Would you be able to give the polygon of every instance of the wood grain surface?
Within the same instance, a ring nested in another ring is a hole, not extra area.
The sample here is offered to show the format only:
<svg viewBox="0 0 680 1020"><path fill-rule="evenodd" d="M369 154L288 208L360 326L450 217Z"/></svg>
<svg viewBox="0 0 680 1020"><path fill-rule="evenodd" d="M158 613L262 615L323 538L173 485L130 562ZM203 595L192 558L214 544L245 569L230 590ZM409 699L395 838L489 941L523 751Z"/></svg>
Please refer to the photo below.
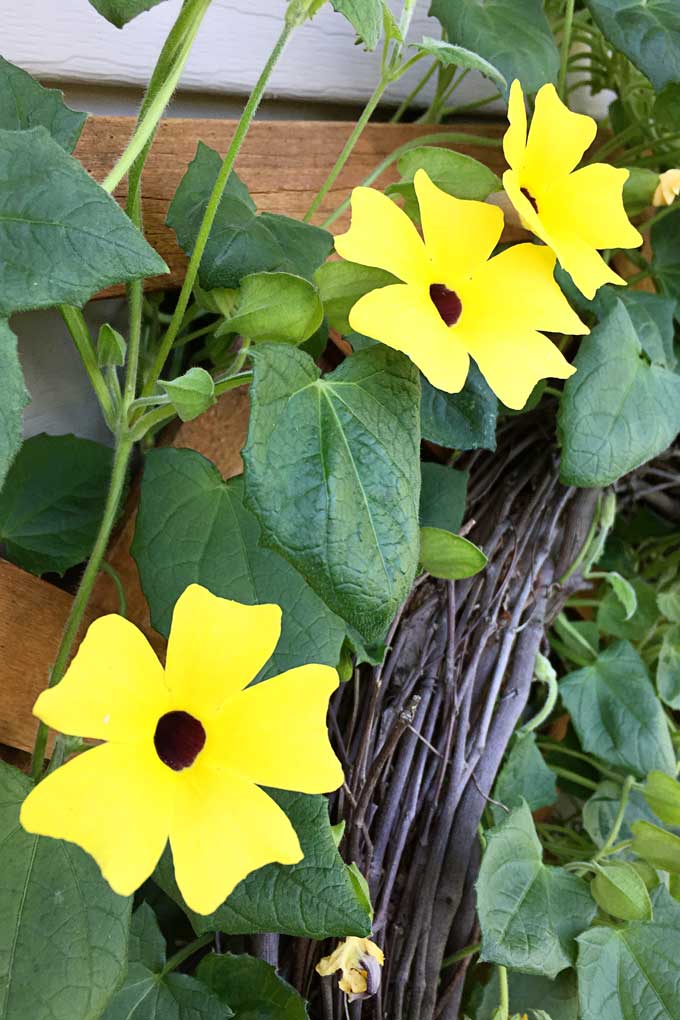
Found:
<svg viewBox="0 0 680 1020"><path fill-rule="evenodd" d="M353 125L345 122L261 121L252 125L235 167L248 186L259 210L302 218L343 147ZM145 234L170 267L171 273L148 282L151 290L180 285L187 262L171 229L164 225L168 206L200 140L224 155L235 130L236 121L168 119L162 122L145 168L143 181ZM368 126L317 216L319 223L346 198L350 189L361 182L388 155L404 143L427 134L438 134L453 130L486 137L501 138L506 124L478 121L453 127L377 124ZM135 124L133 117L96 117L88 119L75 154L97 180L102 181L126 146ZM456 145L455 149L478 159L498 173L506 167L501 148ZM394 165L376 182L382 186L398 178ZM123 294L123 287L114 287L99 296ZM346 215L333 226L337 230L344 229L349 219ZM123 203L126 190L123 184L115 195Z"/></svg>

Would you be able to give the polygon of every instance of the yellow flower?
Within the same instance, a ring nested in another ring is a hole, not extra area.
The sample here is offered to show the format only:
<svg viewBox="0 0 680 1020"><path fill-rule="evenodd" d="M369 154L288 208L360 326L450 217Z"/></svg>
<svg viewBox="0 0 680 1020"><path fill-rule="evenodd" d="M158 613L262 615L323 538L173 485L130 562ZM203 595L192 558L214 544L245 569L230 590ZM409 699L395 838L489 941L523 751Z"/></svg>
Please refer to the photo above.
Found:
<svg viewBox="0 0 680 1020"><path fill-rule="evenodd" d="M331 748L325 722L329 696L339 683L335 669L322 665L304 665L254 686L246 687L271 657L280 636L281 610L277 605L248 606L215 596L199 585L190 585L175 605L165 671L141 631L121 617L111 614L93 622L61 684L40 694L33 712L48 725L67 733L107 741L65 763L36 786L21 806L21 823L29 832L75 842L94 857L115 892L129 895L151 875L169 837L177 883L188 906L202 915L214 911L248 873L270 862L293 864L303 859L297 835L286 815L259 786L311 793L330 792L343 783L342 769Z"/></svg>
<svg viewBox="0 0 680 1020"><path fill-rule="evenodd" d="M354 305L348 318L352 329L407 354L434 386L449 393L462 390L472 356L492 389L509 408L522 408L537 381L549 376L568 378L574 371L554 344L538 331L543 330L570 333L589 332L565 300L553 278L555 255L547 248L527 243L517 245L489 258L502 233L503 215L497 206L454 198L438 188L421 168L414 178L425 242L405 213L379 190L357 187L352 193L352 219L350 231L335 238L336 250L344 259L387 270L404 282L369 292Z"/></svg>
<svg viewBox="0 0 680 1020"><path fill-rule="evenodd" d="M348 937L344 942L340 943L332 954L322 959L315 969L320 976L328 976L342 969L342 976L338 983L340 989L348 995L350 1001L368 998L376 993L380 984L380 969L384 962L384 954L376 944L366 938Z"/></svg>
<svg viewBox="0 0 680 1020"><path fill-rule="evenodd" d="M516 79L511 86L508 115L510 126L504 137L504 152L510 168L502 177L505 190L525 226L552 248L561 264L584 295L592 299L597 289L606 282L625 285L626 281L608 267L597 250L615 247L630 248L642 245L642 237L629 221L623 206L622 189L630 171L597 162L575 170L584 153L595 139L597 123L590 117L572 112L563 104L552 84L545 84L537 93L533 119L527 138L527 120L522 87Z"/></svg>
<svg viewBox="0 0 680 1020"><path fill-rule="evenodd" d="M664 205L671 206L680 193L680 169L670 169L660 174L659 183L655 191L652 201L652 205L657 207Z"/></svg>

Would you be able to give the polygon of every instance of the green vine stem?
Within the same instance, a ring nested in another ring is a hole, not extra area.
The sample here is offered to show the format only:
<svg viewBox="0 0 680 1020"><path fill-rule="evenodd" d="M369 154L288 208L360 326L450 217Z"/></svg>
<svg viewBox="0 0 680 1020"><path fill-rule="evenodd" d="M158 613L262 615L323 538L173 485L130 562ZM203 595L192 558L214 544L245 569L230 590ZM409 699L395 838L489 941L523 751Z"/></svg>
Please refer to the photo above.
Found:
<svg viewBox="0 0 680 1020"><path fill-rule="evenodd" d="M494 1020L509 1020L509 994L508 973L506 967L502 966L498 966L499 994L499 1006L494 1015Z"/></svg>
<svg viewBox="0 0 680 1020"><path fill-rule="evenodd" d="M99 402L108 427L113 429L114 425L115 415L111 394L97 362L97 358L88 327L81 309L72 306L60 305L59 310L70 333Z"/></svg>
<svg viewBox="0 0 680 1020"><path fill-rule="evenodd" d="M635 783L635 779L632 775L628 775L625 780L623 785L619 807L607 840L592 859L592 863L595 864L610 853L617 840L623 823L631 789Z"/></svg>
<svg viewBox="0 0 680 1020"><path fill-rule="evenodd" d="M499 147L502 143L500 139L494 139L463 132L440 132L421 136L405 143L397 148L380 162L372 172L361 182L361 186L366 187L370 186L395 162L403 155L412 149L423 145L472 144L482 147L495 148ZM342 202L330 216L322 223L322 227L326 229L350 206L351 196Z"/></svg>
<svg viewBox="0 0 680 1020"><path fill-rule="evenodd" d="M213 187L203 218L174 313L156 355L142 391L143 396L151 395L179 332L187 309L202 257L217 213L220 201L244 140L261 101L269 78L289 39L294 26L286 23L246 105Z"/></svg>
<svg viewBox="0 0 680 1020"><path fill-rule="evenodd" d="M162 970L160 976L161 979L169 973L177 969L183 963L194 955L197 951L213 942L215 937L213 932L209 932L199 937L181 949L168 960Z"/></svg>
<svg viewBox="0 0 680 1020"><path fill-rule="evenodd" d="M131 140L123 154L102 183L104 190L111 193L126 175L151 140L161 117L176 88L203 18L212 0L186 0L162 50L147 92L140 117Z"/></svg>
<svg viewBox="0 0 680 1020"><path fill-rule="evenodd" d="M536 715L521 727L521 732L526 733L532 732L539 728L550 716L556 704L558 696L558 684L556 675L553 673L540 678L540 681L548 687L548 691L543 705Z"/></svg>
<svg viewBox="0 0 680 1020"><path fill-rule="evenodd" d="M560 68L558 80L558 93L564 99L566 90L567 68L572 39L572 32L574 16L575 0L566 0L566 5L564 22L562 31L561 50Z"/></svg>

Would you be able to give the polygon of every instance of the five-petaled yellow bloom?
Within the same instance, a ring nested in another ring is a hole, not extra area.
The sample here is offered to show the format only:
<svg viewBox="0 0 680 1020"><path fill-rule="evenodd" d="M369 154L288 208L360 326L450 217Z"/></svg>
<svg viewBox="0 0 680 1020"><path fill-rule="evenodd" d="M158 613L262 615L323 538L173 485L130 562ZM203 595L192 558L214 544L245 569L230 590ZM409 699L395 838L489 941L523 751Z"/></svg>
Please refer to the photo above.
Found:
<svg viewBox="0 0 680 1020"><path fill-rule="evenodd" d="M327 738L326 717L329 696L338 685L337 671L324 665L305 665L253 686L247 686L272 655L281 634L281 609L275 605L249 606L217 597L198 584L187 587L175 606L165 671L141 631L120 616L108 615L94 622L60 685L40 694L33 712L47 724L66 733L106 741L57 768L32 790L22 806L21 823L28 831L77 843L94 857L115 892L128 896L152 873L169 837L178 885L189 907L202 915L214 911L248 873L268 863L294 864L303 858L297 835L286 815L260 786L310 793L328 792L341 786L344 774Z"/></svg>
<svg viewBox="0 0 680 1020"><path fill-rule="evenodd" d="M352 220L349 232L335 238L335 248L344 259L387 270L404 282L368 292L353 307L348 318L352 329L407 354L434 386L447 392L459 392L464 385L472 356L494 392L510 408L521 409L538 381L547 377L568 378L574 371L555 345L540 330L578 334L589 332L562 295L553 277L555 255L549 248L529 243L516 245L491 258L503 228L503 215L498 206L456 198L439 189L421 168L414 180L420 211L424 241L409 218L394 202L377 190L358 186L352 193Z"/></svg>
<svg viewBox="0 0 680 1020"><path fill-rule="evenodd" d="M504 152L510 168L503 176L504 188L525 226L552 248L561 264L584 295L592 299L597 289L606 282L625 285L626 281L607 266L597 249L638 247L642 242L641 235L628 219L623 205L622 192L629 171L599 162L574 170L595 138L597 126L593 118L572 112L562 102L552 84L545 84L537 93L532 123L527 137L527 118L521 85L516 79L511 86L508 114L510 125L504 139Z"/></svg>

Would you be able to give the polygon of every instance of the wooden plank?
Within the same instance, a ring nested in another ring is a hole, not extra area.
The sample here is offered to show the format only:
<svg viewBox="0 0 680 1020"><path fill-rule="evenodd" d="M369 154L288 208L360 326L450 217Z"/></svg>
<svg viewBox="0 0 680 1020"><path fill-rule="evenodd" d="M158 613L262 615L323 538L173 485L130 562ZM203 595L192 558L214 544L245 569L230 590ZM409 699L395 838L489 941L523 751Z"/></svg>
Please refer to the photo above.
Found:
<svg viewBox="0 0 680 1020"><path fill-rule="evenodd" d="M281 213L301 219L342 149L353 125L345 122L260 121L253 124L239 156L237 170L247 184L259 210ZM194 156L199 139L224 155L236 128L237 121L168 119L162 122L146 164L143 182L145 232L149 241L163 257L172 272L148 282L150 290L180 286L187 260L177 245L173 230L165 226L166 211L181 179ZM506 127L504 123L478 121L452 126L431 126L376 124L367 126L352 155L326 199L315 221L320 222L388 155L398 147L425 134L438 134L453 130L486 137L501 138ZM134 126L134 119L119 117L93 117L88 120L75 153L89 172L101 182L124 150ZM456 146L457 150L478 159L498 173L506 167L501 147ZM376 182L380 187L398 178L394 166ZM344 229L349 220L347 214L334 225L335 230ZM123 287L114 287L98 296L123 294ZM115 193L120 202L125 200L124 184Z"/></svg>

